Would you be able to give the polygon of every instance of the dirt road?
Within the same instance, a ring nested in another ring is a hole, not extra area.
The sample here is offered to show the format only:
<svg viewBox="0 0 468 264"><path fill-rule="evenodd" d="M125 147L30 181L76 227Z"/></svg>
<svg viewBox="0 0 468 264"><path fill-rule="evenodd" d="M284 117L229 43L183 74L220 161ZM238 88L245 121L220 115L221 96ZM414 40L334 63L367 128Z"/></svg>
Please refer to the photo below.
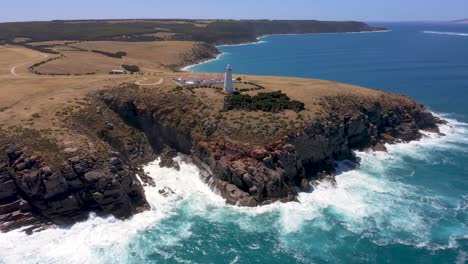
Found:
<svg viewBox="0 0 468 264"><path fill-rule="evenodd" d="M158 79L160 80L154 83L148 83L150 84L142 83L148 79L146 78L142 78L144 79L139 80L136 82L134 83L141 86L148 86L159 85L163 83L164 79L162 78Z"/></svg>

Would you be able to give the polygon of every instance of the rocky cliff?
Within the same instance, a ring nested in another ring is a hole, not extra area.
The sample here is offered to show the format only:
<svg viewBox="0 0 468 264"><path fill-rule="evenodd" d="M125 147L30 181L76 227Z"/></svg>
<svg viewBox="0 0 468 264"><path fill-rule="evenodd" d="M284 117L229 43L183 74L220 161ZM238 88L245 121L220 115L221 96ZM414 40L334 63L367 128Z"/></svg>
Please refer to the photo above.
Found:
<svg viewBox="0 0 468 264"><path fill-rule="evenodd" d="M171 160L176 151L191 156L195 164L208 173L205 180L225 198L228 203L244 206L257 206L279 201L286 202L295 201L299 191L312 191L311 182L325 178L332 180L336 161L345 160L356 161L352 150L371 148L385 150L384 144L415 140L421 137L420 130L438 131L437 123L442 122L414 100L403 96L378 92L378 96L347 95L320 96L315 103L305 105L309 108L315 104L320 107L313 111L308 108L300 113L289 112L285 113L253 114L256 125L242 126L241 133L249 137L239 137L231 126L249 121L248 112L235 110L226 112L221 104L225 95L215 89L208 98L207 91L181 88L155 89L129 85L97 93L87 107L69 117L69 131L86 139L79 152L69 148L62 149L52 144L40 143L40 134L30 136L30 141L19 140L20 136L0 137L0 231L6 231L23 226L31 226L30 230L49 224L67 225L86 218L90 211L125 218L149 208L142 186L136 175L139 166L155 158L155 154L164 154L163 166L178 166ZM270 123L274 120L287 118L290 123ZM145 183L152 184L151 178L139 173ZM225 119L228 114L239 119Z"/></svg>
<svg viewBox="0 0 468 264"><path fill-rule="evenodd" d="M333 175L335 162L341 160L356 161L352 150L371 148L384 151L384 143L406 142L419 139L421 135L420 130L438 131L437 123L441 122L421 105L405 96L394 95L374 101L352 96L335 96L322 98L323 108L325 116L308 120L302 129L285 135L277 135L277 140L263 145L251 144L214 136L218 127L222 126L222 122L215 123L207 119L194 118L191 114L179 115L177 104L168 106L164 104L170 97L166 94L146 100L136 93L122 95L117 92L101 94L101 99L127 122L144 131L155 150L159 151L164 144L183 153L192 155L196 164L201 168L209 170L211 178L207 179L226 199L229 203L245 206L253 206L262 205L277 201L294 201L298 191L310 191L310 181ZM183 96L188 101L183 105L190 106L190 96Z"/></svg>
<svg viewBox="0 0 468 264"><path fill-rule="evenodd" d="M122 160L121 154L116 154L103 164L91 156L75 156L64 160L60 166L50 167L42 157L29 151L27 147L18 146L14 144L7 144L0 147L0 231L7 231L21 226L30 225L32 229L39 228L46 224L52 224L67 225L87 218L89 211L113 215L119 218L125 218L149 208L142 186L133 172L129 170Z"/></svg>

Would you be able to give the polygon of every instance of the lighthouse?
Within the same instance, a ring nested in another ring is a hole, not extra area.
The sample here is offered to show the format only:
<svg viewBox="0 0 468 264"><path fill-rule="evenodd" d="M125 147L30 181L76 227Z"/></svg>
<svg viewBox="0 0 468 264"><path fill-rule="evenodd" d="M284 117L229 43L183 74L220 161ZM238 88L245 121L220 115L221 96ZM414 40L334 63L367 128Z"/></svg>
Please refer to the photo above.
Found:
<svg viewBox="0 0 468 264"><path fill-rule="evenodd" d="M227 93L233 93L234 91L232 76L232 69L230 65L227 65L225 73L224 88L224 92Z"/></svg>

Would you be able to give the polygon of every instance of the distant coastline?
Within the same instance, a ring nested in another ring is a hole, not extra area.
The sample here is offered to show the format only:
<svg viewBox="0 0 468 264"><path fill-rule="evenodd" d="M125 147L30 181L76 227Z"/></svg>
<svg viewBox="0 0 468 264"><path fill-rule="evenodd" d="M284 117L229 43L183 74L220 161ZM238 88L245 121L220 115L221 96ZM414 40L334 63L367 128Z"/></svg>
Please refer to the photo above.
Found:
<svg viewBox="0 0 468 264"><path fill-rule="evenodd" d="M203 60L195 64L193 64L179 68L178 71L185 72L190 72L190 68L192 68L198 65L199 65L213 61L220 59L225 53L219 53L221 54L217 54L217 56L215 58Z"/></svg>
<svg viewBox="0 0 468 264"><path fill-rule="evenodd" d="M215 48L228 47L236 46L257 45L267 42L262 39L272 36L285 36L306 35L339 34L357 34L380 33L385 33L390 32L393 30L386 29L384 30L361 31L351 32L342 32L320 33L307 33L303 34L299 33L283 34L274 34L264 35L257 37L256 41L252 42L246 42L235 44L228 44L216 45ZM194 64L188 65L177 69L182 72L192 72L191 69L196 66L218 60L227 53L222 52L214 58L209 59L200 61Z"/></svg>
<svg viewBox="0 0 468 264"><path fill-rule="evenodd" d="M452 21L452 23L463 24L468 24L468 19L460 19L462 20L458 20Z"/></svg>

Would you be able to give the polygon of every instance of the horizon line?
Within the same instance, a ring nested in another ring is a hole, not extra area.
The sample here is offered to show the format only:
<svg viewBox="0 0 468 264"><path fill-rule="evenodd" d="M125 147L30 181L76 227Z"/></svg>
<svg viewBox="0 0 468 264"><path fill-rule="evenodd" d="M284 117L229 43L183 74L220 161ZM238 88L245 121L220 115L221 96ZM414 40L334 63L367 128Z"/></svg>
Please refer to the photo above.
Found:
<svg viewBox="0 0 468 264"><path fill-rule="evenodd" d="M118 21L147 20L152 20L156 21L161 20L189 20L193 21L200 20L210 20L215 21L220 20L243 21L249 20L256 21L266 20L267 21L328 21L351 22L362 22L369 23L373 22L384 23L414 22L428 23L429 22L439 22L454 23L468 20L468 19L438 20L346 20L348 19L341 20L337 20L305 19L282 19L260 18L236 18L238 19L230 18L78 18L74 19L60 19L38 20L32 20L10 21L0 21L0 23L24 23L43 22L66 21L107 21L114 20Z"/></svg>

